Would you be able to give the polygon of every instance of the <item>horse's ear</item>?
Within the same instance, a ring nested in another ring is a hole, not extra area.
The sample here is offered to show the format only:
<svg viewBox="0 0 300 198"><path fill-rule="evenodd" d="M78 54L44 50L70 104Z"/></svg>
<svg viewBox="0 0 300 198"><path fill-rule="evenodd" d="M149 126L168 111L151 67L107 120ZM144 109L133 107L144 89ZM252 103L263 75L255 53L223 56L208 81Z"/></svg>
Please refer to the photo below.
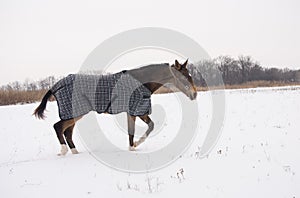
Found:
<svg viewBox="0 0 300 198"><path fill-rule="evenodd" d="M188 61L188 59L187 59L182 66L182 67L186 68Z"/></svg>
<svg viewBox="0 0 300 198"><path fill-rule="evenodd" d="M174 67L178 70L180 70L182 66L180 64L177 60L175 60L175 64Z"/></svg>

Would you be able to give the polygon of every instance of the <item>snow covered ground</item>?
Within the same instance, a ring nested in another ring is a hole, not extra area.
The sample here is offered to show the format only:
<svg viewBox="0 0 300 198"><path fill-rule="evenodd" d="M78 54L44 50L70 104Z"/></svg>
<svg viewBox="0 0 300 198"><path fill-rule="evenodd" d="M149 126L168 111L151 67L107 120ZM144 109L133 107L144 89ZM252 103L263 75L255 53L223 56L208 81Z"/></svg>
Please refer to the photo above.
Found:
<svg viewBox="0 0 300 198"><path fill-rule="evenodd" d="M279 88L266 88L235 90L226 90L226 115L221 136L217 144L209 155L205 158L199 159L197 156L210 122L212 109L211 102L211 92L198 92L200 119L199 133L187 152L172 164L155 172L140 174L122 172L109 168L98 161L87 152L75 129L74 140L81 154L75 155L68 153L65 157L56 156L59 146L52 125L58 120L57 107L55 102L48 103L45 121L36 120L31 114L37 104L6 106L0 107L0 196L5 198L14 197L104 197L164 197L168 196L175 197L270 197L291 198L300 196L300 129L300 87L283 87ZM138 152L158 149L172 140L172 127L176 127L176 118L180 118L180 111L173 106L174 112L165 112L170 116L166 116L165 120L155 120L155 111L169 104L173 95L153 95L154 108L153 118L158 128L164 128L158 133L153 135L143 144ZM116 122L117 116L105 115L98 115L98 120L111 139L112 143L124 148L128 145L127 137L124 131L118 136L108 130L116 131L108 123ZM138 123L143 130L142 123Z"/></svg>

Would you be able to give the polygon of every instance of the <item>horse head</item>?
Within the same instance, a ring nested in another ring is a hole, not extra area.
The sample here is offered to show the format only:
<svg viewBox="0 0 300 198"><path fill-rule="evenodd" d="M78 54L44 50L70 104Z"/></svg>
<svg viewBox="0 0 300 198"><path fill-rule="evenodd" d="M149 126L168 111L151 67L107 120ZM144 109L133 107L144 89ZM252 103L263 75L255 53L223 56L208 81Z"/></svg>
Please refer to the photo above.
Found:
<svg viewBox="0 0 300 198"><path fill-rule="evenodd" d="M176 60L175 59L175 64L171 65L170 70L174 78L173 79L173 83L175 86L177 88L182 92L188 97L192 100L196 99L197 95L197 91L194 84L193 80L187 68L187 66L188 60L187 60L182 64L181 64Z"/></svg>

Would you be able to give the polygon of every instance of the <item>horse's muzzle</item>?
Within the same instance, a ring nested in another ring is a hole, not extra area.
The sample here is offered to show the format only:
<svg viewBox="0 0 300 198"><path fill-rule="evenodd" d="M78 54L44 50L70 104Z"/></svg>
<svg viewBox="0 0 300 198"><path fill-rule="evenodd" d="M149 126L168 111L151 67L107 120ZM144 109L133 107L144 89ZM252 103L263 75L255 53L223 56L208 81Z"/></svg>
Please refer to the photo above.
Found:
<svg viewBox="0 0 300 198"><path fill-rule="evenodd" d="M191 93L189 98L192 100L195 100L197 96L197 92L193 92Z"/></svg>

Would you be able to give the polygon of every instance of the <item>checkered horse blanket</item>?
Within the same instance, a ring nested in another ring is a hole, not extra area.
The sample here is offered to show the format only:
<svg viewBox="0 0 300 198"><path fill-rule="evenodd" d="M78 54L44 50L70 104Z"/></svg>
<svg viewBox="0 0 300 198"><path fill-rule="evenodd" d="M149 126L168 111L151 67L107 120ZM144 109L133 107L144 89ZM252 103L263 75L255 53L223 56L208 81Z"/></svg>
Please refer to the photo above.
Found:
<svg viewBox="0 0 300 198"><path fill-rule="evenodd" d="M59 115L61 119L65 120L78 117L91 111L95 111L98 113L105 113L116 114L122 112L126 112L131 115L138 116L152 113L151 112L151 91L125 71L123 71L115 74L105 75L71 74L57 82L51 89L51 90L57 101L59 110Z"/></svg>

